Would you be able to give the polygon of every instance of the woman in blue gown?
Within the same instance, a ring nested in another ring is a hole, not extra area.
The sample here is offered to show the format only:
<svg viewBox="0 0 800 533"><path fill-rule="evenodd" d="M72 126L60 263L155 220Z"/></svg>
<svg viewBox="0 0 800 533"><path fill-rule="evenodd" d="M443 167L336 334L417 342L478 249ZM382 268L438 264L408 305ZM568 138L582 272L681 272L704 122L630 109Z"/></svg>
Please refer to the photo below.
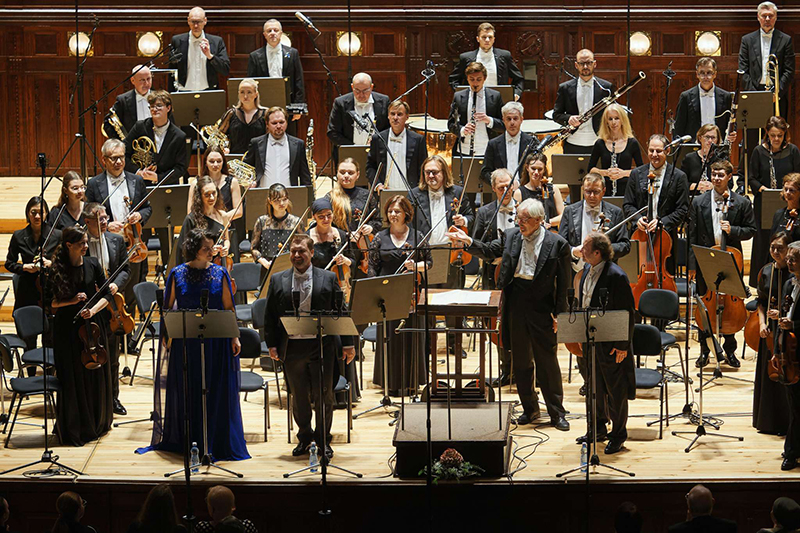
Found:
<svg viewBox="0 0 800 533"><path fill-rule="evenodd" d="M240 379L238 354L241 346L238 338L234 339L205 339L205 359L207 391L208 453L214 461L250 459L244 437L239 396ZM211 262L215 252L219 252L214 245L213 236L205 230L193 229L184 241L184 257L191 260L174 268L170 273L164 298L164 309L200 309L202 290L209 289L208 310L234 310L230 278L226 269ZM156 379L156 418L151 446L137 450L140 454L152 449L175 452L182 452L184 444L184 410L183 341L179 339L166 339L166 327L161 323L162 347ZM189 360L190 414L190 442L196 442L202 451L204 442L201 387L200 344L198 339L186 340L186 349Z"/></svg>

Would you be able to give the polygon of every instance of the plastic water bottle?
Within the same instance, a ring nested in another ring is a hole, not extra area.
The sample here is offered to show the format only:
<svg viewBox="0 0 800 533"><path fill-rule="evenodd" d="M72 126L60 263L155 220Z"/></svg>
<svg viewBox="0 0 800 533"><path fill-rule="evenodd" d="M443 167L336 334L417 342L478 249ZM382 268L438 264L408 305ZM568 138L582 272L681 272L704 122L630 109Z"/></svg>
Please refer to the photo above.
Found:
<svg viewBox="0 0 800 533"><path fill-rule="evenodd" d="M319 460L318 456L316 443L313 440L309 449L309 466L311 467L310 472L315 473L318 471Z"/></svg>
<svg viewBox="0 0 800 533"><path fill-rule="evenodd" d="M200 460L199 457L199 449L196 442L193 442L192 445L190 455L191 473L198 473L199 471Z"/></svg>
<svg viewBox="0 0 800 533"><path fill-rule="evenodd" d="M580 458L581 470L582 474L587 472L588 464L588 452L587 443L583 442L581 446L581 453Z"/></svg>

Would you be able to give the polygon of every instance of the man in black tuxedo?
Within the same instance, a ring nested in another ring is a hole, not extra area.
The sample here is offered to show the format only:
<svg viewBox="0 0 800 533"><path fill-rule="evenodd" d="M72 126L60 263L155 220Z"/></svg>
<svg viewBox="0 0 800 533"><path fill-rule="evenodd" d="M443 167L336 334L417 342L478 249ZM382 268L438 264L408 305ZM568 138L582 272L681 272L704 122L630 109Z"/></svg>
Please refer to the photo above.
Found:
<svg viewBox="0 0 800 533"><path fill-rule="evenodd" d="M628 400L635 399L636 389L634 365L631 346L633 336L635 307L634 298L627 275L613 260L614 254L611 241L604 233L592 232L585 237L582 247L582 253L585 264L580 279L577 305L584 308L590 307L629 311L629 339L625 341L596 343L595 360L596 375L595 384L596 404L598 408L596 429L598 440L610 439L604 451L608 455L620 451L627 437ZM586 394L587 418L591 420L592 395ZM591 427L584 437L578 439L578 443L587 442L592 439ZM587 376L591 380L591 361L585 361ZM585 342L582 350L584 355L589 353L589 346ZM607 422L610 418L613 430L607 434Z"/></svg>
<svg viewBox="0 0 800 533"><path fill-rule="evenodd" d="M152 88L152 75L147 65L139 65L133 68L130 80L134 88L116 97L113 109L122 124L125 133L130 131L137 121L146 119L151 116L147 98ZM120 138L119 134L110 123L107 116L103 125L103 130L109 138Z"/></svg>
<svg viewBox="0 0 800 533"><path fill-rule="evenodd" d="M117 292L126 288L130 278L130 263L125 263L127 252L125 240L122 236L108 231L108 216L105 209L100 203L93 202L85 204L84 213L88 235L88 247L87 256L96 257L107 276L114 274L121 265L126 264L108 285L109 294L106 298L109 302L108 311L112 311L113 297ZM119 415L126 415L127 411L119 399L119 354L120 338L124 342L125 336L124 332L112 332L113 337L108 341L109 356L112 372L113 412Z"/></svg>
<svg viewBox="0 0 800 533"><path fill-rule="evenodd" d="M338 97L334 100L329 119L327 135L331 142L332 146L334 162L338 165L338 147L346 145L365 145L370 143L371 137L369 129L364 130L355 124L351 113L355 112L359 116L369 115L376 127L376 132L382 132L388 129L390 125L388 116L389 100L388 96L373 91L373 84L371 76L361 71L354 76L351 84L352 92Z"/></svg>
<svg viewBox="0 0 800 533"><path fill-rule="evenodd" d="M715 502L710 490L704 486L697 484L686 494L687 512L687 521L669 526L668 533L737 533L737 524L733 521L712 516L713 507Z"/></svg>
<svg viewBox="0 0 800 533"><path fill-rule="evenodd" d="M481 172L481 178L488 185L491 181L491 176L495 169L504 168L513 176L517 170L517 166L522 163L522 157L531 139L530 135L520 130L523 122L524 110L522 104L515 102L508 102L501 108L502 118L505 130L504 134L495 137L488 142L484 157L484 162ZM517 179L520 173L516 173Z"/></svg>
<svg viewBox="0 0 800 533"><path fill-rule="evenodd" d="M109 220L108 231L117 235L121 234L126 223L146 225L153 211L148 200L139 206L147 193L143 177L125 170L125 145L119 139L108 139L101 147L106 170L88 181L86 195L86 203L102 203ZM137 263L130 263L130 280L124 284L124 294L128 311L133 313L135 309L135 299L132 287L145 279L147 272L147 260ZM130 198L130 208L125 201L125 197ZM128 210L137 206L137 210L132 213ZM124 179L125 185L119 185Z"/></svg>
<svg viewBox="0 0 800 533"><path fill-rule="evenodd" d="M465 72L470 88L455 93L449 112L448 123L448 128L450 132L458 135L460 142L455 145L453 154L462 154L466 156L483 155L490 138L500 134L504 131L504 127L501 110L503 105L502 97L498 91L484 87L487 75L486 67L480 63L474 62L467 66Z"/></svg>
<svg viewBox="0 0 800 533"><path fill-rule="evenodd" d="M724 112L731 110L732 97L731 93L715 85L715 81L717 74L717 66L715 60L709 57L701 57L696 64L696 73L699 84L681 93L676 110L676 115L673 133L674 139L687 135L695 138L701 126L708 124L716 124L724 135L727 129L730 117L729 113ZM730 139L732 144L737 139L734 131Z"/></svg>
<svg viewBox="0 0 800 533"><path fill-rule="evenodd" d="M502 256L497 287L503 290L503 304L501 315L503 345L510 346L518 391L524 412L517 420L518 424L527 424L539 417L538 396L534 388L534 370L546 404L551 423L558 430L569 431L569 424L565 417L561 373L557 358L557 314L567 310L566 297L570 282L569 247L564 239L543 227L545 211L541 201L527 198L517 208L517 227L506 230L502 237L486 243L473 239L459 229L448 233L448 238L468 244L468 251L490 261Z"/></svg>
<svg viewBox="0 0 800 533"><path fill-rule="evenodd" d="M582 49L576 55L575 67L579 74L578 78L569 80L559 85L554 110L554 120L563 125L581 127L563 143L564 154L590 154L597 137L602 119L602 113L597 113L592 119L581 126L578 116L589 110L598 102L613 93L613 85L609 82L594 75L596 63L593 52L587 49Z"/></svg>
<svg viewBox="0 0 800 533"><path fill-rule="evenodd" d="M747 91L765 90L767 83L767 62L769 55L776 55L778 62L778 68L780 77L779 84L780 112L781 116L786 117L788 108L788 99L790 95L789 86L793 79L795 68L795 54L791 36L775 28L777 17L777 8L773 2L762 2L757 9L757 13L760 29L745 35L742 39L738 59L738 69L744 71L743 80L743 88Z"/></svg>
<svg viewBox="0 0 800 533"><path fill-rule="evenodd" d="M457 87L467 85L466 69L471 63L476 62L483 64L487 70L487 79L486 83L490 86L494 86L510 84L514 86L515 101L519 99L523 91L524 77L516 65L509 51L494 47L495 37L495 27L489 23L483 23L478 26L476 39L479 45L479 49L460 54L458 62L449 77L449 82L454 91Z"/></svg>
<svg viewBox="0 0 800 533"><path fill-rule="evenodd" d="M182 90L193 91L200 91L219 88L219 76L229 76L230 62L224 42L221 37L205 33L204 28L208 22L205 11L199 7L193 7L188 14L188 24L191 32L179 34L172 37L171 42L173 53L170 58L170 63L178 69L178 84Z"/></svg>
<svg viewBox="0 0 800 533"><path fill-rule="evenodd" d="M719 246L724 237L726 247L742 251L742 241L749 240L755 235L756 229L754 211L748 198L728 189L734 168L728 160L714 162L711 166L711 179L713 189L695 197L692 203L692 231L689 244L707 247ZM737 342L733 334L725 334L723 346L726 358L725 362L736 369L742 365L736 356ZM701 345L701 355L696 363L696 367L702 367L709 363L709 349L705 333L701 330L698 335ZM709 288L700 269L696 267L696 278L697 294L705 294ZM723 219L724 194L729 194L726 219ZM690 247L690 269L694 261L694 254ZM715 308L708 308L709 313L716 313Z"/></svg>
<svg viewBox="0 0 800 533"><path fill-rule="evenodd" d="M281 38L283 34L281 23L275 19L270 19L263 24L263 32L267 45L251 52L248 60L247 77L288 78L289 92L289 103L306 103L304 84L304 74L298 51L292 47L281 44ZM292 115L292 122L299 120L301 114Z"/></svg>
<svg viewBox="0 0 800 533"><path fill-rule="evenodd" d="M366 172L370 184L374 179L378 180L377 190L389 189L394 190L407 189L408 185L412 187L420 182L420 170L423 162L428 156L426 140L423 136L406 128L406 123L410 114L410 107L406 102L397 100L389 104L388 114L390 127L373 136L371 140ZM384 163L380 173L377 173L380 163ZM387 145L393 156L389 157Z"/></svg>
<svg viewBox="0 0 800 533"><path fill-rule="evenodd" d="M648 175L652 172L655 176L655 190L653 202L653 217L648 219L646 211L631 220L642 231L654 232L660 225L670 234L673 244L677 242L677 230L688 212L688 180L686 174L666 162L665 146L669 143L664 135L655 134L650 137L648 144L649 163L636 168L631 172L625 193L623 208L626 217L630 216L643 207L648 206ZM674 273L674 253L667 261L667 269Z"/></svg>
<svg viewBox="0 0 800 533"><path fill-rule="evenodd" d="M487 243L502 237L506 230L515 227L516 209L516 203L513 197L515 186L510 172L504 168L498 168L491 173L491 185L496 199L489 203L478 208L471 238ZM498 355L500 366L500 374L493 385L494 386L511 384L511 355L507 345L498 348ZM500 257L493 260L484 260L482 271L482 290L493 290L497 288L495 281L496 269L500 263ZM502 204L498 210L498 203L502 197Z"/></svg>
<svg viewBox="0 0 800 533"><path fill-rule="evenodd" d="M330 445L330 436L334 404L333 381L337 336L328 335L323 338L323 398L320 398L319 370L319 343L317 338L293 337L288 335L281 322L281 318L299 313L305 316L316 311L330 312L342 305L343 295L334 273L311 266L311 259L314 253L314 242L308 235L295 235L290 243L290 257L293 267L277 274L271 278L268 290L265 317L266 341L271 359L282 361L292 392L293 412L298 428L298 444L292 452L293 456L304 455L313 439L320 446L325 443L325 454L329 459L334 455ZM341 343L346 363L350 363L355 356L354 337L342 336ZM316 411L316 430L312 430L311 422L312 410L312 398ZM325 407L324 420L322 414L322 403Z"/></svg>
<svg viewBox="0 0 800 533"><path fill-rule="evenodd" d="M264 135L253 138L250 143L244 162L255 167L259 187L263 188L268 187L275 183L280 183L286 186L312 186L311 177L305 152L305 143L301 140L286 133L288 121L288 114L286 110L280 107L272 107L267 112L265 116L268 132Z"/></svg>

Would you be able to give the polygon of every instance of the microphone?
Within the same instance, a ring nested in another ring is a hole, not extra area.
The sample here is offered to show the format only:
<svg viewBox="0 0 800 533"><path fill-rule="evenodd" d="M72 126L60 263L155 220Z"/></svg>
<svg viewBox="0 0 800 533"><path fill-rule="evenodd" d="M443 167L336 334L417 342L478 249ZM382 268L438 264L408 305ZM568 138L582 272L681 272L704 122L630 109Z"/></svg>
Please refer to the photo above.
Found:
<svg viewBox="0 0 800 533"><path fill-rule="evenodd" d="M598 288L599 294L599 299L601 306L602 312L605 313L608 302L608 297L609 297L607 288L600 288L599 290Z"/></svg>
<svg viewBox="0 0 800 533"><path fill-rule="evenodd" d="M666 151L681 144L692 141L692 137L689 135L685 135L673 141L663 148Z"/></svg>
<svg viewBox="0 0 800 533"><path fill-rule="evenodd" d="M307 28L313 29L316 33L320 34L322 31L318 30L311 20L302 13L300 11L296 11L295 14L296 18L302 22Z"/></svg>
<svg viewBox="0 0 800 533"><path fill-rule="evenodd" d="M426 67L421 73L424 77L428 78L432 77L436 74L435 69L435 65L433 61L429 59L426 63Z"/></svg>
<svg viewBox="0 0 800 533"><path fill-rule="evenodd" d="M209 289L202 289L201 293L200 302L203 317L207 314L208 310L209 294Z"/></svg>
<svg viewBox="0 0 800 533"><path fill-rule="evenodd" d="M347 112L362 131L369 131L369 126L367 122L363 117L359 116L355 110L351 110Z"/></svg>
<svg viewBox="0 0 800 533"><path fill-rule="evenodd" d="M295 314L295 317L299 317L300 298L301 294L300 291L293 290L292 293L292 301Z"/></svg>
<svg viewBox="0 0 800 533"><path fill-rule="evenodd" d="M534 151L530 152L534 154L541 153L549 142L553 139L553 135L546 135L537 145L533 150Z"/></svg>

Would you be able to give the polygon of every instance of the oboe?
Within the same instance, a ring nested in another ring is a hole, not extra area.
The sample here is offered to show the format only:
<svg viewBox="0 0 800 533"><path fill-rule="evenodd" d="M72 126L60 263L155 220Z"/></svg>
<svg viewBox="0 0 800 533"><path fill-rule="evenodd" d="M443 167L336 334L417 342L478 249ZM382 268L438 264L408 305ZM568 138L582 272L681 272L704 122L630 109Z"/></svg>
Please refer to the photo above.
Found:
<svg viewBox="0 0 800 533"><path fill-rule="evenodd" d="M612 148L610 168L618 168L617 158L617 154L615 150L615 141L612 141ZM617 196L617 180L612 180L612 196Z"/></svg>

